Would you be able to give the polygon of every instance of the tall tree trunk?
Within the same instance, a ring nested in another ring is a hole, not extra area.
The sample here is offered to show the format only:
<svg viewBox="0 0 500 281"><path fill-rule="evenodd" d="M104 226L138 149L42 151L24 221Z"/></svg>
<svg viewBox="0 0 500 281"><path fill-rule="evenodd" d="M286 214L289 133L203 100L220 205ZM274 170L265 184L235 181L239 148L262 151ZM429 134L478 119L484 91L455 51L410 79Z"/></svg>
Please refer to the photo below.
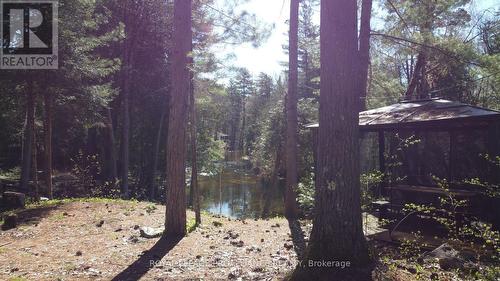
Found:
<svg viewBox="0 0 500 281"><path fill-rule="evenodd" d="M122 122L121 161L122 165L121 170L121 189L123 198L127 199L130 197L128 175L129 171L129 160L130 152L129 148L130 134L130 107L129 103L130 93L130 84L131 58L131 34L130 30L131 28L129 20L129 11L130 7L127 1L124 7L124 15L125 31L126 37L124 41L123 56L122 94Z"/></svg>
<svg viewBox="0 0 500 281"><path fill-rule="evenodd" d="M163 128L165 123L165 119L167 114L168 108L168 102L169 101L165 102L164 103L160 119L160 121L157 133L154 151L153 160L152 182L151 189L149 193L149 196L152 201L156 198L158 187L157 177L159 158L160 147L162 134L163 134Z"/></svg>
<svg viewBox="0 0 500 281"><path fill-rule="evenodd" d="M47 189L48 197L53 200L52 172L52 125L53 115L52 98L51 94L47 91L45 91L44 96L45 119L44 122L44 143L45 147L44 160L44 166L45 170L44 173L45 181Z"/></svg>
<svg viewBox="0 0 500 281"><path fill-rule="evenodd" d="M359 73L360 101L360 111L366 110L366 102L368 90L368 73L370 62L370 40L371 26L372 0L362 0L361 21L360 27L359 46Z"/></svg>
<svg viewBox="0 0 500 281"><path fill-rule="evenodd" d="M291 0L290 17L289 46L289 71L288 92L286 102L286 115L287 119L286 142L286 151L285 155L286 159L286 177L285 200L285 214L287 218L295 218L298 214L298 210L296 200L296 191L298 178L297 171L297 154L298 132L297 94L298 90L298 28L299 6L299 0Z"/></svg>
<svg viewBox="0 0 500 281"><path fill-rule="evenodd" d="M416 99L423 99L428 97L429 91L428 83L427 78L427 68L429 53L429 49L425 46L429 45L432 35L432 25L431 18L420 26L420 32L423 39L423 43L420 48L414 70L405 95L405 99L409 100ZM426 5L426 14L431 16L433 8L433 4L429 4L431 5Z"/></svg>
<svg viewBox="0 0 500 281"><path fill-rule="evenodd" d="M37 146L37 141L36 130L34 126L33 128L32 149L32 175L33 189L35 200L38 201L39 193L38 173L38 169L37 154L38 153ZM34 116L36 116L36 108L35 106L34 112ZM35 99L35 103L36 105L36 101Z"/></svg>
<svg viewBox="0 0 500 281"><path fill-rule="evenodd" d="M190 203L193 208L195 212L195 218L196 224L201 224L200 200L199 195L198 176L197 153L197 127L196 106L196 102L194 94L194 87L193 74L191 74L190 100L191 106L191 128L190 126L191 134L192 167L191 180Z"/></svg>
<svg viewBox="0 0 500 281"><path fill-rule="evenodd" d="M369 261L368 251L362 228L359 154L359 95L355 77L357 68L357 47L358 43L356 23L357 19L357 1L345 0L322 0L321 7L321 87L319 118L319 139L318 168L316 179L315 213L308 252L305 258L306 265L311 261L350 261L352 270L366 265ZM319 278L308 277L319 281L328 275L328 280L336 279L331 275L341 275L342 269L310 267L305 266L294 274L295 280L304 279L304 274L319 275Z"/></svg>
<svg viewBox="0 0 500 281"><path fill-rule="evenodd" d="M30 81L27 88L26 113L26 125L24 133L23 156L21 169L20 190L23 191L27 191L29 183L32 157L32 149L34 129L35 103L34 82Z"/></svg>
<svg viewBox="0 0 500 281"><path fill-rule="evenodd" d="M197 171L194 171L195 167L197 170L197 163L192 161L196 161L196 128L194 128L195 109L194 88L194 74L192 70L190 73L190 81L189 98L190 120L190 138L192 170L191 173L191 182L190 186L188 206L192 208L195 206L193 205L194 199L194 190L195 186L194 185L193 180L197 180ZM190 63L191 69L194 63L193 57L190 57ZM193 51L193 46L191 46L191 54ZM197 182L194 183L197 184Z"/></svg>
<svg viewBox="0 0 500 281"><path fill-rule="evenodd" d="M244 148L245 142L245 137L246 117L246 97L242 95L241 102L241 125L239 120L238 118L238 122L241 126L239 130L238 139L238 150L240 155L245 156L245 146Z"/></svg>
<svg viewBox="0 0 500 281"><path fill-rule="evenodd" d="M188 109L188 104L190 85L190 73L188 66L190 59L189 57L192 44L192 39L191 0L175 0L174 5L174 15L173 50L171 76L172 90L167 143L167 181L165 234L170 237L184 236L186 233L186 207L185 184L186 142L186 132Z"/></svg>
<svg viewBox="0 0 500 281"><path fill-rule="evenodd" d="M408 100L417 99L418 97L415 93L420 84L422 83L425 78L425 70L427 62L427 51L425 47L420 47L422 48L419 53L417 57L417 59L414 70L413 71L412 76L405 94L405 99Z"/></svg>
<svg viewBox="0 0 500 281"><path fill-rule="evenodd" d="M110 180L113 188L114 188L117 183L118 177L117 166L115 146L115 139L113 123L111 111L111 107L107 107L106 110L106 126L109 148L108 146L109 154L109 171L108 180Z"/></svg>
<svg viewBox="0 0 500 281"><path fill-rule="evenodd" d="M122 97L122 145L121 143L122 152L121 163L122 161L121 176L121 185L122 195L125 199L129 198L129 185L128 181L129 163L129 144L130 134L129 130L130 126L129 103L129 87L128 82L124 82L124 85Z"/></svg>

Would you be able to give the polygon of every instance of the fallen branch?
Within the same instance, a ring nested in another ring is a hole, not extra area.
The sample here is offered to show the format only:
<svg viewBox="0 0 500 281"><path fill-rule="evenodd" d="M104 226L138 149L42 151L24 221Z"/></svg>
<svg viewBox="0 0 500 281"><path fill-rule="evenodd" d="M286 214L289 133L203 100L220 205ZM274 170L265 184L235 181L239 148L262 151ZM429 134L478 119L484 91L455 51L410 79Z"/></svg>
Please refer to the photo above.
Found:
<svg viewBox="0 0 500 281"><path fill-rule="evenodd" d="M10 241L12 242L5 243L0 245L0 248L8 245L14 243L14 241Z"/></svg>

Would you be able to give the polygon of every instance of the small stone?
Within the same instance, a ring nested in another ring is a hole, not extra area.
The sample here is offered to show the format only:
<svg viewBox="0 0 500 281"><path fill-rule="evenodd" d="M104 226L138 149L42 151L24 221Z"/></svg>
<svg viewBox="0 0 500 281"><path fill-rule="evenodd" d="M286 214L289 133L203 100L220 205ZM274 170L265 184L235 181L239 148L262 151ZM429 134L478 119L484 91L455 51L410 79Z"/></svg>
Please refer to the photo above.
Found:
<svg viewBox="0 0 500 281"><path fill-rule="evenodd" d="M82 256L82 251L77 251L75 255L78 256Z"/></svg>
<svg viewBox="0 0 500 281"><path fill-rule="evenodd" d="M448 270L459 269L463 267L463 261L459 260L461 259L451 258L442 258L440 259L439 260L439 264L441 268L442 269L448 271Z"/></svg>
<svg viewBox="0 0 500 281"><path fill-rule="evenodd" d="M241 240L239 241L231 241L231 245L238 247L242 247L244 246L244 242Z"/></svg>
<svg viewBox="0 0 500 281"><path fill-rule="evenodd" d="M155 228L147 227L143 227L141 228L140 229L140 236L145 238L150 239L161 237L163 235L164 229L162 228Z"/></svg>
<svg viewBox="0 0 500 281"><path fill-rule="evenodd" d="M197 255L196 258L197 259L201 259L203 257L201 255Z"/></svg>
<svg viewBox="0 0 500 281"><path fill-rule="evenodd" d="M212 244L209 248L213 250L213 249L217 248L213 245Z"/></svg>
<svg viewBox="0 0 500 281"><path fill-rule="evenodd" d="M242 270L239 268L231 268L229 275L228 274L228 279L232 280L236 279L240 277L242 273Z"/></svg>
<svg viewBox="0 0 500 281"><path fill-rule="evenodd" d="M265 241L262 237L261 242L261 243L265 243L263 242Z"/></svg>
<svg viewBox="0 0 500 281"><path fill-rule="evenodd" d="M133 229L136 230L137 230L141 227L138 225L134 225Z"/></svg>
<svg viewBox="0 0 500 281"><path fill-rule="evenodd" d="M239 238L239 234L235 233L234 233L231 231L229 231L228 234L231 239L235 239Z"/></svg>
<svg viewBox="0 0 500 281"><path fill-rule="evenodd" d="M138 237L134 235L133 235L129 237L128 240L130 243L138 243L139 241Z"/></svg>
<svg viewBox="0 0 500 281"><path fill-rule="evenodd" d="M408 271L413 274L416 274L417 272L416 268L412 267L407 268Z"/></svg>
<svg viewBox="0 0 500 281"><path fill-rule="evenodd" d="M252 269L252 272L256 272L261 273L265 271L266 270L262 267L256 267Z"/></svg>
<svg viewBox="0 0 500 281"><path fill-rule="evenodd" d="M104 223L104 220L99 221L96 225L96 227L102 227Z"/></svg>

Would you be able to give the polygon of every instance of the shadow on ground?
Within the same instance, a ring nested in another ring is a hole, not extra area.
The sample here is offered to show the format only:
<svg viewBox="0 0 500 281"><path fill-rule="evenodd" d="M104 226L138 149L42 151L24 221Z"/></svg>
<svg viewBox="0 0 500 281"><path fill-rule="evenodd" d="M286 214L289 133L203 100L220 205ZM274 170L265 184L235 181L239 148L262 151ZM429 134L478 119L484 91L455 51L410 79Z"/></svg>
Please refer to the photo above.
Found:
<svg viewBox="0 0 500 281"><path fill-rule="evenodd" d="M19 209L10 211L6 211L0 214L0 219L11 213L17 214L17 226L38 224L42 218L48 217L52 211L57 210L61 205L50 205L52 206L47 206L30 209Z"/></svg>
<svg viewBox="0 0 500 281"><path fill-rule="evenodd" d="M164 256L177 245L182 238L172 238L162 237L151 249L144 253L141 257L112 279L114 281L129 281L138 280L142 277L160 261L161 261Z"/></svg>
<svg viewBox="0 0 500 281"><path fill-rule="evenodd" d="M302 259L306 248L306 244L304 236L304 233L302 229L299 221L295 219L288 219L289 227L291 232L293 245L294 245L294 249L297 254L299 260L301 260Z"/></svg>

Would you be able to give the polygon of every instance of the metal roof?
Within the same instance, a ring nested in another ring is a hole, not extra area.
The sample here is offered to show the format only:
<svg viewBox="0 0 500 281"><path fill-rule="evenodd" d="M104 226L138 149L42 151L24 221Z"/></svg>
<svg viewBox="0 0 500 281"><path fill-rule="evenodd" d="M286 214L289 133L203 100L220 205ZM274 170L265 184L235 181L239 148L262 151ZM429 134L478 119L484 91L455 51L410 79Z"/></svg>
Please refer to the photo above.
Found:
<svg viewBox="0 0 500 281"><path fill-rule="evenodd" d="M500 120L500 112L467 104L438 98L433 99L413 101L404 101L396 104L362 112L360 114L360 123L361 129L367 130L374 129L395 129L409 127L420 127L428 125L442 125L462 127L469 125L484 125L493 120ZM306 127L309 128L318 128L319 124L313 124Z"/></svg>

